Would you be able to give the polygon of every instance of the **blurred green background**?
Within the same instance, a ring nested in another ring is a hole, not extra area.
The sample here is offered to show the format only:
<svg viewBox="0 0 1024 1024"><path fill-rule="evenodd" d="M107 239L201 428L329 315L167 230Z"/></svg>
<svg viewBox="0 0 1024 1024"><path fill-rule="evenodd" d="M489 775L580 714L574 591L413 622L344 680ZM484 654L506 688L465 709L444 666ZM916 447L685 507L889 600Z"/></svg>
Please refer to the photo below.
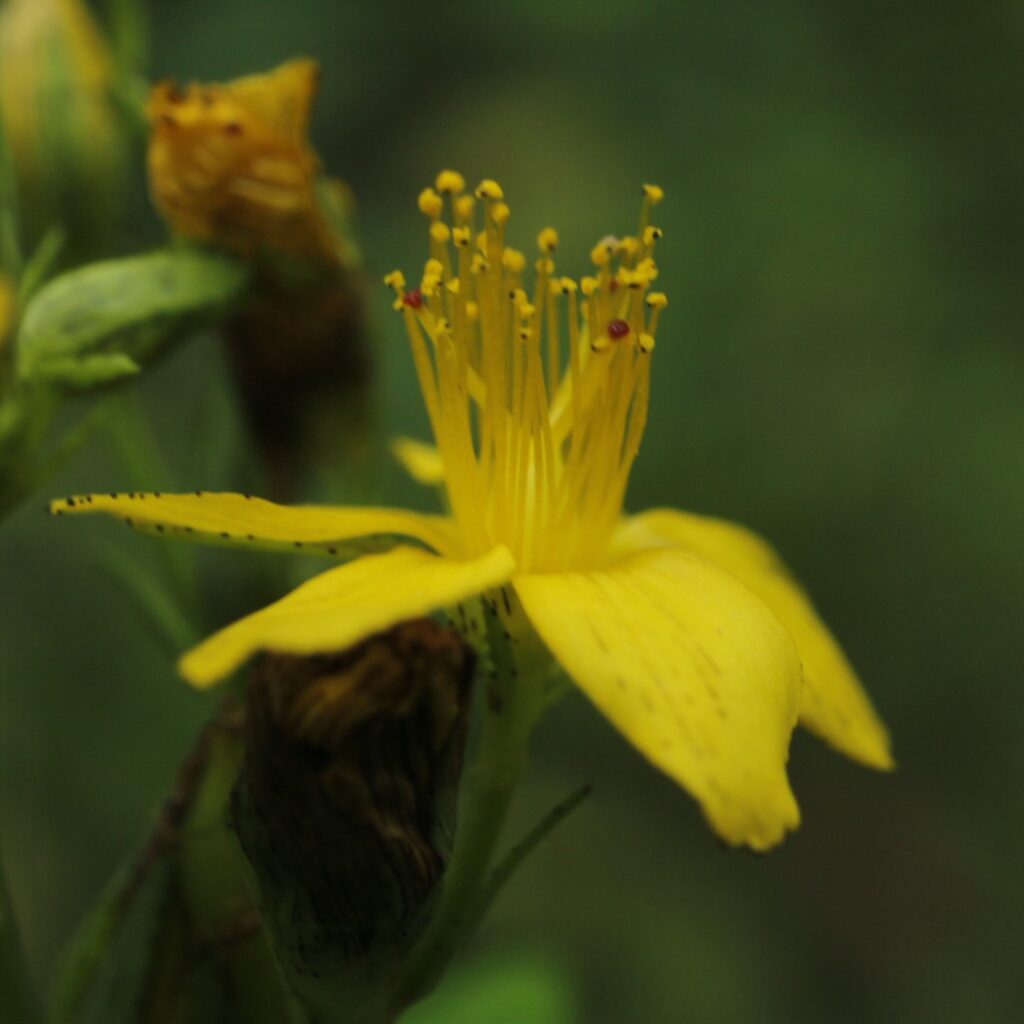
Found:
<svg viewBox="0 0 1024 1024"><path fill-rule="evenodd" d="M513 208L512 235L526 248L544 223L560 227L563 267L579 271L598 236L633 225L641 180L663 184L661 283L672 299L659 339L650 427L631 485L630 508L666 504L738 519L772 539L815 597L891 727L900 768L892 777L862 771L802 733L794 741L790 770L805 824L782 848L763 858L722 851L687 797L643 762L580 696L568 697L544 725L513 827L521 829L583 781L595 792L509 886L453 983L472 1021L1017 1021L1024 1018L1024 836L1024 687L1024 350L1022 346L1024 7L1012 0L922 5L867 2L531 2L503 5L179 0L154 4L153 77L224 79L307 53L324 65L313 135L327 168L353 185L367 270L376 366L375 419L391 433L425 428L402 335L379 276L397 264L416 272L426 251L415 195L444 165L501 180ZM214 698L188 692L124 588L103 566L110 546L149 566L158 546L111 523L50 521L39 496L0 527L0 789L3 848L36 974L46 977L73 922L142 831ZM254 474L217 345L198 338L148 375L140 394L168 463L149 488L236 486ZM268 596L259 556L205 551L199 560L211 619L220 623ZM49 490L127 488L127 468L103 436ZM140 163L134 216L115 226L125 252L159 240L163 231L143 200ZM378 498L429 503L383 459L371 475Z"/></svg>

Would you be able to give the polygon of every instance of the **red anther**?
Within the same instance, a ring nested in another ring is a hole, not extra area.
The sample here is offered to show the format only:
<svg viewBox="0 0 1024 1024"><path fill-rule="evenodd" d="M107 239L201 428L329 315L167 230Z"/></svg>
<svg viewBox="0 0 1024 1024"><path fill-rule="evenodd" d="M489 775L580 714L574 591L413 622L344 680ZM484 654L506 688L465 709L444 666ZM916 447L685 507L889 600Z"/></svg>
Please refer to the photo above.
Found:
<svg viewBox="0 0 1024 1024"><path fill-rule="evenodd" d="M423 297L420 289L412 289L404 293L402 301L408 307L415 309L421 308L423 303Z"/></svg>
<svg viewBox="0 0 1024 1024"><path fill-rule="evenodd" d="M612 319L607 326L607 335L614 340L618 340L627 336L630 332L630 326L625 320L619 319Z"/></svg>

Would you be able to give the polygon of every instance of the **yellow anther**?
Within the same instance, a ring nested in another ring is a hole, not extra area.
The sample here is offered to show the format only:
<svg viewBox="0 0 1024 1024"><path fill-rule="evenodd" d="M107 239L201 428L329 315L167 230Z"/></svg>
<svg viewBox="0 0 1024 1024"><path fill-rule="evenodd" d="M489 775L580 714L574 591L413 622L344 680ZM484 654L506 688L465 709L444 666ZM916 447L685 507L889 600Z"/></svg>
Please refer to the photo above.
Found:
<svg viewBox="0 0 1024 1024"><path fill-rule="evenodd" d="M467 301L465 308L466 317L470 320L476 320L479 315L479 308L477 303L473 301Z"/></svg>
<svg viewBox="0 0 1024 1024"><path fill-rule="evenodd" d="M513 274L520 274L524 270L526 263L525 256L521 251L511 248L505 248L502 255L502 260L503 266Z"/></svg>
<svg viewBox="0 0 1024 1024"><path fill-rule="evenodd" d="M611 340L605 333L592 339L591 344L591 349L595 352L602 352L608 350L611 344Z"/></svg>
<svg viewBox="0 0 1024 1024"><path fill-rule="evenodd" d="M442 244L447 242L451 236L451 231L446 224L440 221L436 221L431 225L430 232L431 236L434 241Z"/></svg>
<svg viewBox="0 0 1024 1024"><path fill-rule="evenodd" d="M646 305L651 308L664 308L668 303L666 294L661 292L652 292L647 295L645 299Z"/></svg>
<svg viewBox="0 0 1024 1024"><path fill-rule="evenodd" d="M425 262L424 269L424 276L435 276L441 279L444 269L443 264L438 260L434 258L430 258Z"/></svg>
<svg viewBox="0 0 1024 1024"><path fill-rule="evenodd" d="M652 184L643 184L643 190L645 195L652 205L659 203L664 197L664 190L659 186Z"/></svg>
<svg viewBox="0 0 1024 1024"><path fill-rule="evenodd" d="M491 214L495 223L499 225L504 225L508 220L511 214L510 206L503 202L496 202L491 209Z"/></svg>
<svg viewBox="0 0 1024 1024"><path fill-rule="evenodd" d="M653 246L655 242L663 237L663 232L661 228L653 226L648 226L644 231L644 235L643 239L645 246L649 247Z"/></svg>
<svg viewBox="0 0 1024 1024"><path fill-rule="evenodd" d="M440 216L444 202L434 189L428 187L421 192L418 198L418 203L420 211L426 215L434 218Z"/></svg>
<svg viewBox="0 0 1024 1024"><path fill-rule="evenodd" d="M535 268L538 274L543 273L548 275L553 274L555 267L554 261L546 257L542 257L536 261Z"/></svg>
<svg viewBox="0 0 1024 1024"><path fill-rule="evenodd" d="M474 253L471 262L471 272L477 274L486 272L489 268L489 262L481 253Z"/></svg>
<svg viewBox="0 0 1024 1024"><path fill-rule="evenodd" d="M640 244L636 238L632 236L626 236L619 240L617 247L617 252L621 255L628 259L634 258L639 250Z"/></svg>
<svg viewBox="0 0 1024 1024"><path fill-rule="evenodd" d="M461 195L454 202L454 210L457 221L468 222L472 216L475 204L474 196L470 195Z"/></svg>
<svg viewBox="0 0 1024 1024"><path fill-rule="evenodd" d="M476 237L476 246L481 252L486 253L488 248L486 231L480 231Z"/></svg>
<svg viewBox="0 0 1024 1024"><path fill-rule="evenodd" d="M452 294L457 295L460 290L460 279L456 277L450 280L446 283L446 287Z"/></svg>
<svg viewBox="0 0 1024 1024"><path fill-rule="evenodd" d="M463 176L457 172L452 170L442 170L437 176L435 184L437 191L443 194L452 194L464 192L465 187L465 180Z"/></svg>
<svg viewBox="0 0 1024 1024"><path fill-rule="evenodd" d="M640 351L646 354L651 352L655 346L655 339L651 334L645 333L640 333L637 344Z"/></svg>
<svg viewBox="0 0 1024 1024"><path fill-rule="evenodd" d="M460 248L464 248L468 247L471 241L471 233L469 229L465 227L455 227L452 231L452 237L455 245Z"/></svg>
<svg viewBox="0 0 1024 1024"><path fill-rule="evenodd" d="M438 264L437 269L432 268L430 264L437 264L437 260L429 260L421 281L420 291L425 295L430 296L435 295L437 287L443 281L443 275Z"/></svg>
<svg viewBox="0 0 1024 1024"><path fill-rule="evenodd" d="M576 292L578 288L577 282L571 278L567 277L562 277L558 283L559 288L563 294L570 294Z"/></svg>
<svg viewBox="0 0 1024 1024"><path fill-rule="evenodd" d="M611 257L615 252L618 245L618 239L609 235L600 240L592 249L590 254L592 262L598 267L607 265Z"/></svg>
<svg viewBox="0 0 1024 1024"><path fill-rule="evenodd" d="M638 263L638 271L645 275L647 282L649 283L657 279L659 272L657 265L653 258L648 258Z"/></svg>
<svg viewBox="0 0 1024 1024"><path fill-rule="evenodd" d="M478 184L475 190L475 194L477 198L489 200L499 200L503 199L503 191L500 185L492 179L485 179Z"/></svg>
<svg viewBox="0 0 1024 1024"><path fill-rule="evenodd" d="M559 243L559 237L557 231L553 228L547 227L540 231L537 237L537 245L541 252L550 253L554 252Z"/></svg>
<svg viewBox="0 0 1024 1024"><path fill-rule="evenodd" d="M509 294L514 304L517 308L529 303L528 297L524 289L520 288L516 288Z"/></svg>
<svg viewBox="0 0 1024 1024"><path fill-rule="evenodd" d="M406 285L406 280L403 273L399 270L395 270L384 276L384 284L397 290L404 289Z"/></svg>
<svg viewBox="0 0 1024 1024"><path fill-rule="evenodd" d="M594 294L599 289L599 283L596 278L589 276L584 276L580 282L580 287L584 295L588 297Z"/></svg>

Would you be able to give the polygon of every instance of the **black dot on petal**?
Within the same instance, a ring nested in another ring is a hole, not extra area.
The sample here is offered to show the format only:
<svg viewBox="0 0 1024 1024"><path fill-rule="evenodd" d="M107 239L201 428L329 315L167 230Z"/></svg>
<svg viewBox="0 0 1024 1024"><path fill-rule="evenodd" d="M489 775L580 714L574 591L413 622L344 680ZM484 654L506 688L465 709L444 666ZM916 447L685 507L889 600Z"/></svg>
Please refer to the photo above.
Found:
<svg viewBox="0 0 1024 1024"><path fill-rule="evenodd" d="M164 532L164 525L162 524L156 524L155 528L157 532L161 532L160 533Z"/></svg>
<svg viewBox="0 0 1024 1024"><path fill-rule="evenodd" d="M228 532L220 532L220 537L224 539L229 539L230 536Z"/></svg>
<svg viewBox="0 0 1024 1024"><path fill-rule="evenodd" d="M194 492L197 497L202 497L203 492L201 490L197 490Z"/></svg>
<svg viewBox="0 0 1024 1024"><path fill-rule="evenodd" d="M68 507L75 507L76 503L74 498L66 498L66 503Z"/></svg>
<svg viewBox="0 0 1024 1024"><path fill-rule="evenodd" d="M161 492L154 492L153 496L156 498L160 498L161 496Z"/></svg>
<svg viewBox="0 0 1024 1024"><path fill-rule="evenodd" d="M300 541L295 540L293 545L297 548L302 548L304 544Z"/></svg>
<svg viewBox="0 0 1024 1024"><path fill-rule="evenodd" d="M250 533L251 534L247 534L247 538L250 542L255 540L255 536L254 535Z"/></svg>
<svg viewBox="0 0 1024 1024"><path fill-rule="evenodd" d="M190 534L194 532L194 528L190 526L185 526L184 528L185 532Z"/></svg>
<svg viewBox="0 0 1024 1024"><path fill-rule="evenodd" d="M331 555L335 555L339 552L337 548L332 546L333 547L328 547L327 551Z"/></svg>

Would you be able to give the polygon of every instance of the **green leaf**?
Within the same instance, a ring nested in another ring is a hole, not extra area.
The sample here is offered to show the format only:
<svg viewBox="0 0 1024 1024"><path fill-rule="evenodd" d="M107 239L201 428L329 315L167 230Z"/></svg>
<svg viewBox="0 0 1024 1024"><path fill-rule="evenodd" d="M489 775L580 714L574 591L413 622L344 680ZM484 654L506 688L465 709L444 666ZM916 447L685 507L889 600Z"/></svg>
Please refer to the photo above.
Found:
<svg viewBox="0 0 1024 1024"><path fill-rule="evenodd" d="M138 374L142 368L132 358L122 353L111 353L72 358L54 358L41 363L35 376L35 380L59 386L64 389L78 391L89 390L111 384Z"/></svg>
<svg viewBox="0 0 1024 1024"><path fill-rule="evenodd" d="M174 340L221 319L241 295L247 283L247 270L237 260L192 248L174 247L135 257L94 263L59 276L42 288L25 310L18 338L18 374L23 379L51 384L70 390L85 390L106 385L134 372L133 364L144 365L158 356Z"/></svg>
<svg viewBox="0 0 1024 1024"><path fill-rule="evenodd" d="M31 1024L39 1019L38 1009L29 979L18 932L5 882L2 866L0 866L0 1020Z"/></svg>
<svg viewBox="0 0 1024 1024"><path fill-rule="evenodd" d="M171 910L172 861L165 859L154 863L152 870L134 877L132 872L124 871L114 881L98 907L82 924L67 954L55 1000L53 1024L137 1024L153 970L153 962L159 936L166 930L166 918Z"/></svg>
<svg viewBox="0 0 1024 1024"><path fill-rule="evenodd" d="M483 1021L492 1024L575 1024L583 1019L570 980L556 962L536 955L521 955L482 960L451 973L435 995L405 1013L402 1018L403 1024L478 1024Z"/></svg>
<svg viewBox="0 0 1024 1024"><path fill-rule="evenodd" d="M62 963L53 999L52 1024L200 1024L296 1024L300 1019L286 990L241 875L244 864L226 824L225 804L241 754L234 711L228 710L209 725L184 763L148 837L134 857L117 874L76 933Z"/></svg>

